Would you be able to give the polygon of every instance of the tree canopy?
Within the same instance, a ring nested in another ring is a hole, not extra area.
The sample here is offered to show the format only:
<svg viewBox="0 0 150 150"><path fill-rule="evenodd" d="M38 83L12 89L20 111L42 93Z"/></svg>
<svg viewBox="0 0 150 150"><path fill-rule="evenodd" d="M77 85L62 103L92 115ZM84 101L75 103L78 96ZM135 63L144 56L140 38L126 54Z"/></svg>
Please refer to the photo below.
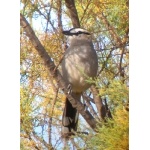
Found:
<svg viewBox="0 0 150 150"><path fill-rule="evenodd" d="M20 7L21 16L20 20L21 25L20 32L20 115L21 128L20 135L20 144L21 150L31 150L70 149L121 150L129 150L128 134L129 126L128 128L129 99L128 97L129 89L129 33L128 0L75 0L21 0ZM98 56L99 65L97 77L93 80L89 78L87 81L93 83L92 87L82 94L82 102L76 102L72 96L67 94L66 86L60 74L60 63L63 58L63 54L67 47L67 42L66 38L62 33L63 30L69 29L73 27L80 27L89 31L92 35L93 44ZM80 118L78 128L78 132L67 141L65 141L61 136L61 119L66 95L72 103L73 106L75 104L80 113Z"/></svg>

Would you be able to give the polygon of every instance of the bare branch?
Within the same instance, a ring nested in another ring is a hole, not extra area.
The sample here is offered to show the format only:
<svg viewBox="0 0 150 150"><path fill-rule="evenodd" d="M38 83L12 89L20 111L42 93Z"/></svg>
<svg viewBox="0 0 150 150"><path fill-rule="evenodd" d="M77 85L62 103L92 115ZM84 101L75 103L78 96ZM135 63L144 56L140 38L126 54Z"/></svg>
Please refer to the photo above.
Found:
<svg viewBox="0 0 150 150"><path fill-rule="evenodd" d="M62 0L58 0L58 14L57 12L58 20L58 26L61 32L62 32L63 28L62 25L62 9L61 8L62 4Z"/></svg>
<svg viewBox="0 0 150 150"><path fill-rule="evenodd" d="M98 116L96 112L90 102L91 101L89 101L85 99L84 99L86 103L86 105L89 109L91 113L94 117L95 118L96 118L97 120Z"/></svg>
<svg viewBox="0 0 150 150"><path fill-rule="evenodd" d="M73 26L74 27L80 27L80 24L77 11L76 9L74 0L65 0L66 7L68 8L70 15Z"/></svg>
<svg viewBox="0 0 150 150"><path fill-rule="evenodd" d="M93 95L96 106L100 117L100 120L104 120L105 116L106 116L106 112L105 107L102 102L102 100L98 94L99 94L97 89L95 88L97 87L91 86L91 88Z"/></svg>
<svg viewBox="0 0 150 150"><path fill-rule="evenodd" d="M82 95L84 99L87 99L85 100L91 102L95 104L94 100L89 96L87 96L84 92Z"/></svg>
<svg viewBox="0 0 150 150"><path fill-rule="evenodd" d="M76 149L80 149L80 148L75 142L73 138L70 139L73 145Z"/></svg>
<svg viewBox="0 0 150 150"><path fill-rule="evenodd" d="M32 133L34 137L35 139L36 137L36 141L37 140L44 144L44 146L48 148L50 150L54 150L54 149L51 144L52 143L48 144L47 143L44 139L42 139L38 136L37 136L35 132L32 132Z"/></svg>

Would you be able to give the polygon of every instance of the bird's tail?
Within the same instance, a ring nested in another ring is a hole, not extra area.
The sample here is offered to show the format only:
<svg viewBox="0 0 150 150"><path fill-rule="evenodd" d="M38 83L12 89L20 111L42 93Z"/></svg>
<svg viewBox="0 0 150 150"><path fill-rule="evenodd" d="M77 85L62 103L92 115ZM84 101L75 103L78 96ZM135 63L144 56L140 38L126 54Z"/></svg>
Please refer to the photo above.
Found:
<svg viewBox="0 0 150 150"><path fill-rule="evenodd" d="M79 114L76 108L73 108L73 107L69 100L67 99L69 98L66 98L65 107L63 112L62 121L62 137L67 138L71 135L75 134L73 132L77 131L77 127ZM72 93L74 98L77 100L80 100L81 94Z"/></svg>

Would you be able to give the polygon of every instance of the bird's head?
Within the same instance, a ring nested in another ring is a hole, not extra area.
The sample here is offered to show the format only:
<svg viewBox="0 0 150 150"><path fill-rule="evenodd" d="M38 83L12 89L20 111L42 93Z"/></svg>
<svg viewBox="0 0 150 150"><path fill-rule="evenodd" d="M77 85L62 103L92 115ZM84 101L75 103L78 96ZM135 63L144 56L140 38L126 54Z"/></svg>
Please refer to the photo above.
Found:
<svg viewBox="0 0 150 150"><path fill-rule="evenodd" d="M82 34L83 35L91 35L87 30L80 28L73 28L67 31L63 31L63 34L69 36L74 36L72 35L78 36Z"/></svg>
<svg viewBox="0 0 150 150"><path fill-rule="evenodd" d="M65 31L63 31L63 34L68 36L69 43L71 43L75 41L76 40L80 41L81 40L86 40L91 41L91 35L87 30L80 28L72 28L72 29Z"/></svg>

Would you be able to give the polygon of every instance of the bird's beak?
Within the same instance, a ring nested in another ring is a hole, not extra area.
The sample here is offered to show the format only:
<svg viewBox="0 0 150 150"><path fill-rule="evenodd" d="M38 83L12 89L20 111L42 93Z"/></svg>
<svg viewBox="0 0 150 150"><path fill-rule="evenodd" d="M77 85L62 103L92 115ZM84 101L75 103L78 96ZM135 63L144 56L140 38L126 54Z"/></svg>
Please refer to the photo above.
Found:
<svg viewBox="0 0 150 150"><path fill-rule="evenodd" d="M62 33L65 35L70 35L70 31L63 31Z"/></svg>

